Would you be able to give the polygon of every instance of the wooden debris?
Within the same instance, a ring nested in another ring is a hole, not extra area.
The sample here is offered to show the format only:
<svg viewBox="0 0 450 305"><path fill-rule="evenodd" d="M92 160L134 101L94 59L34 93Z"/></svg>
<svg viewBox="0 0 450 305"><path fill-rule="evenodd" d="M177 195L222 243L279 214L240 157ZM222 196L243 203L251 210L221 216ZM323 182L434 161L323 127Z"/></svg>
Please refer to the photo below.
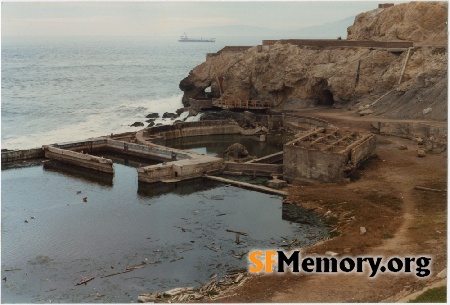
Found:
<svg viewBox="0 0 450 305"><path fill-rule="evenodd" d="M83 284L87 285L86 284L96 278L94 277L90 277L92 278L84 278L74 286L78 286Z"/></svg>
<svg viewBox="0 0 450 305"><path fill-rule="evenodd" d="M229 269L224 277L220 280L216 281L217 273L210 276L211 280L196 289L192 287L186 287L176 288L163 292L156 291L156 292L148 294L142 294L138 296L138 302L143 303L149 302L156 303L184 303L201 299L206 297L211 300L223 297L224 292L231 288L242 285L245 281L248 274L246 268L236 268L232 269Z"/></svg>
<svg viewBox="0 0 450 305"><path fill-rule="evenodd" d="M237 254L233 249L232 251L233 253L235 258L241 259L250 251L248 250L247 250L240 254Z"/></svg>
<svg viewBox="0 0 450 305"><path fill-rule="evenodd" d="M236 233L244 236L248 236L248 233L242 232L237 231L229 229L226 229L226 232Z"/></svg>

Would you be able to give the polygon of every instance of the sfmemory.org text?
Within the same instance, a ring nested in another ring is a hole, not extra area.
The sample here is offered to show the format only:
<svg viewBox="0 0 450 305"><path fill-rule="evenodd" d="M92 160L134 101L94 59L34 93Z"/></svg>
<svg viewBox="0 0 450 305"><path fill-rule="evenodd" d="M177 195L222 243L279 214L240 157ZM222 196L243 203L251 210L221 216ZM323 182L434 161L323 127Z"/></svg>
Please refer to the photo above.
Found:
<svg viewBox="0 0 450 305"><path fill-rule="evenodd" d="M385 259L382 257L352 257L316 256L302 257L300 251L293 251L287 254L283 251L269 250L264 251L256 250L249 253L248 258L250 263L249 272L255 273L263 272L268 273L276 272L281 273L288 269L293 273L368 273L370 277L374 277L378 274L383 273L397 273L416 274L414 275L421 278L428 277L431 273L431 264L432 258L424 256L408 257L392 257Z"/></svg>

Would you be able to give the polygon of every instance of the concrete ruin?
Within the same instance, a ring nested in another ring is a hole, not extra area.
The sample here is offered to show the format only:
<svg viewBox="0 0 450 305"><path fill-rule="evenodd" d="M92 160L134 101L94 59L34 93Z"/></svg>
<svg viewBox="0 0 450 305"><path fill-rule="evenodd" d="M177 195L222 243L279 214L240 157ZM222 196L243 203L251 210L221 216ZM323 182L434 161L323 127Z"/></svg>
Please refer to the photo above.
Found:
<svg viewBox="0 0 450 305"><path fill-rule="evenodd" d="M291 183L310 182L337 182L346 176L346 174L357 168L362 162L366 160L371 153L376 147L376 140L374 135L370 133L361 133L354 131L320 127L309 131L292 141L285 144L283 148L283 176L285 180Z"/></svg>

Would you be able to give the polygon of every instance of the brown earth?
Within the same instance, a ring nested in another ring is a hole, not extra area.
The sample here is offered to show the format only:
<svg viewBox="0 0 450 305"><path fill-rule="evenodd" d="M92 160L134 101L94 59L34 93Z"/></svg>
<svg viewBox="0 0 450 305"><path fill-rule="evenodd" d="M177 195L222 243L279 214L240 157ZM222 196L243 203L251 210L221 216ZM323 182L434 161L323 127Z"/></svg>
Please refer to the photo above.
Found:
<svg viewBox="0 0 450 305"><path fill-rule="evenodd" d="M338 236L306 249L302 253L323 255L327 251L337 252L339 256L357 255L390 257L394 256L403 257L415 255L424 255L433 257L430 276L424 280L413 275L383 274L370 279L368 274L310 275L296 275L290 274L253 276L244 285L226 293L229 296L216 300L220 302L378 302L383 301L394 302L439 280L435 275L446 268L447 246L447 193L414 190L416 185L443 190L447 190L447 156L442 154L427 154L425 158L417 158L417 144L412 141L396 137L379 135L376 156L372 158L351 177L355 180L346 184L321 184L290 187L287 201L312 209L326 217L330 225L337 228ZM347 118L334 121L338 125L352 125L352 128L368 129L367 118L355 118L351 121ZM368 231L365 235L360 235L360 227L365 227ZM314 110L314 116L321 116L321 110ZM399 145L405 145L408 150L400 150Z"/></svg>

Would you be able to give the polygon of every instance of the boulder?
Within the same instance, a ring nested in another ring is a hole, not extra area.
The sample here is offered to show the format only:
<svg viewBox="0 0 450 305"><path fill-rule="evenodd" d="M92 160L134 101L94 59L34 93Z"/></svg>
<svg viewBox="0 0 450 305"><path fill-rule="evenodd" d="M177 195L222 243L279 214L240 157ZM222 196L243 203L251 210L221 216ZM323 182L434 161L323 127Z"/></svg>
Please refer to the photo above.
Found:
<svg viewBox="0 0 450 305"><path fill-rule="evenodd" d="M134 123L129 126L132 127L139 127L144 126L144 123L142 122L134 122Z"/></svg>
<svg viewBox="0 0 450 305"><path fill-rule="evenodd" d="M147 127L151 127L155 125L155 122L153 121L151 121L148 125Z"/></svg>
<svg viewBox="0 0 450 305"><path fill-rule="evenodd" d="M417 152L419 158L420 157L422 158L426 156L425 151L423 149L419 149Z"/></svg>
<svg viewBox="0 0 450 305"><path fill-rule="evenodd" d="M178 115L174 113L171 113L165 112L162 117L163 118L174 118L178 117Z"/></svg>
<svg viewBox="0 0 450 305"><path fill-rule="evenodd" d="M144 122L150 123L155 121L155 118L152 118L147 120Z"/></svg>
<svg viewBox="0 0 450 305"><path fill-rule="evenodd" d="M148 113L150 114L146 115L146 118L159 118L159 114L157 113Z"/></svg>
<svg viewBox="0 0 450 305"><path fill-rule="evenodd" d="M224 151L224 159L230 161L246 161L252 159L252 158L247 150L242 144L238 143L235 143L231 145Z"/></svg>

